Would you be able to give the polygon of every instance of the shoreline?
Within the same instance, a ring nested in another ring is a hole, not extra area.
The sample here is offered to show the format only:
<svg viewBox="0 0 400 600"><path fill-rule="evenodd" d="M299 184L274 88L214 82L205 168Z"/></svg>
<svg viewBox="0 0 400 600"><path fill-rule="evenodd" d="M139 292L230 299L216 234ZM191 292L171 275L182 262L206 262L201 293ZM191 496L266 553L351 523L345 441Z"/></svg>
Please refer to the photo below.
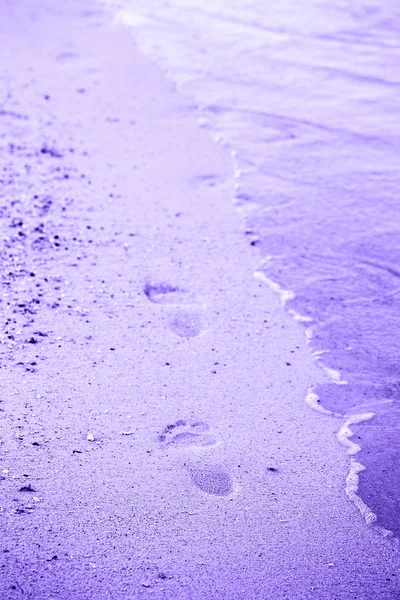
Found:
<svg viewBox="0 0 400 600"><path fill-rule="evenodd" d="M8 552L1 576L6 585L3 598L21 598L21 589L37 598L222 598L389 598L399 589L395 580L387 581L398 568L397 549L365 526L343 492L346 458L336 440L336 423L309 410L304 400L311 384L324 381L306 346L303 331L280 309L279 300L252 276L258 257L247 244L232 204L234 182L229 157L197 126L191 105L177 95L160 70L137 53L128 31L110 27L103 10L84 9L74 2L61 11L43 7L27 15L22 4L9 8L6 63L10 98L1 126L18 151L9 153L10 175L3 201L25 195L25 204L7 217L11 235L11 220L25 216L17 273L9 285L10 310L23 332L14 331L13 359L2 357L7 377L3 405L2 457L4 478L3 533ZM41 290L37 312L12 313L22 295L32 298L35 290ZM10 261L16 254L16 241L10 251ZM30 485L35 491L19 491Z"/></svg>
<svg viewBox="0 0 400 600"><path fill-rule="evenodd" d="M349 10L331 15L332 1L296 3L267 13L260 2L253 3L250 12L245 2L204 7L199 3L146 1L102 2L114 7L115 19L133 28L135 40L142 53L163 67L184 97L195 99L199 125L213 133L213 138L226 146L233 158L235 174L235 205L245 222L247 240L257 247L265 259L258 266L279 293L280 286L292 291L289 310L295 319L314 321L306 331L313 349L323 360L325 372L336 382L318 387L320 405L342 415L374 410L374 419L352 426L361 449L357 459L367 468L359 474L359 495L377 516L380 526L400 537L396 427L398 392L393 350L387 340L397 339L391 326L397 322L396 305L398 282L395 259L398 254L398 214L396 198L398 183L395 126L389 106L396 112L397 101L392 83L387 78L387 64L396 64L396 39L382 50L384 40L391 39L392 6L382 6L372 14L362 14ZM370 40L369 52L371 60L367 67L359 37L361 30ZM347 32L345 45L338 43L344 28ZM354 57L352 69L348 71L348 52ZM335 383L341 383L338 368L347 385L338 388ZM309 16L304 23L301 16L305 11Z"/></svg>
<svg viewBox="0 0 400 600"><path fill-rule="evenodd" d="M358 493L360 485L358 474L368 468L364 464L354 459L353 455L367 449L353 443L350 438L357 435L348 425L361 423L372 418L376 414L359 412L354 415L354 406L351 412L339 412L323 407L318 396L318 386L314 386L308 391L305 401L313 409L321 413L340 419L341 425L337 433L337 440L343 447L347 447L348 465L345 487L346 494L358 509L368 526L373 525L377 532L385 537L392 536L396 538L396 531L384 527L377 515ZM249 202L249 197L243 202L246 197L246 185L241 182L247 171L242 169L237 150L232 143L212 126L204 106L195 106L194 112L199 128L205 129L212 140L222 147L231 160L234 180L234 195L232 201L248 237L252 245L256 245L261 240L256 233L246 227L247 217L254 211L261 210L261 205ZM111 0L98 0L109 12L111 21L118 26L127 27L137 39L139 51L149 60L160 67L169 81L176 87L178 93L189 103L196 101L196 94L179 82L178 70L170 70L163 62L159 51L151 50L152 44L146 44L146 37L141 30L141 17L130 13L128 5L116 7ZM270 279L263 270L270 262L260 254L257 266L253 266L253 277L263 283L279 297L283 309L287 309L287 305L297 297L293 290L284 288L277 280ZM343 380L341 372L324 363L323 357L324 351L316 351L312 353L312 360L325 374L333 385L349 385L348 381ZM306 326L304 333L311 352L314 331L319 325L313 318L300 314L292 307L286 311L295 321ZM149 43L152 37L152 33L147 41Z"/></svg>

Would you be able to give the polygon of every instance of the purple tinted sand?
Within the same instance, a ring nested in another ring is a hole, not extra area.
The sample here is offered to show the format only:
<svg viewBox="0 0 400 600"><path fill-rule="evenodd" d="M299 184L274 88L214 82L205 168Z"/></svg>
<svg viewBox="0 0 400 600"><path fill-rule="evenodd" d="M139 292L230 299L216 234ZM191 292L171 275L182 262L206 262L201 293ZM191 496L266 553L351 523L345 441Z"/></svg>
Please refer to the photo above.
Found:
<svg viewBox="0 0 400 600"><path fill-rule="evenodd" d="M0 109L2 172L1 204L2 314L1 474L0 597L4 599L189 599L394 599L399 590L397 546L365 527L355 507L342 492L347 461L337 446L334 422L310 411L303 401L309 387L322 379L305 346L302 333L282 311L275 297L252 277L253 256L230 205L233 192L231 165L223 151L196 128L190 108L158 70L139 56L128 33L110 26L107 16L94 4L71 1L59 6L46 1L2 3L0 10L4 95ZM219 185L208 186L210 173Z"/></svg>

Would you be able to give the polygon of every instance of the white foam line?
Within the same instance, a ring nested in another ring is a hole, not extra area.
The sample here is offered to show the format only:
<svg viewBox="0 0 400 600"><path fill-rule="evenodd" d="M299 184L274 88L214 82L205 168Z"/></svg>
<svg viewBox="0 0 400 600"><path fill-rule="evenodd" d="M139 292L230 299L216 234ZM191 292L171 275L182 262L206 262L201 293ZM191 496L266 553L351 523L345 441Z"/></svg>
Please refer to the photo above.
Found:
<svg viewBox="0 0 400 600"><path fill-rule="evenodd" d="M358 509L363 517L367 525L371 525L377 521L377 516L363 501L357 493L359 485L359 473L367 468L351 456L350 463L350 468L346 480L345 492L349 498L355 505ZM338 440L345 446L347 446L347 454L353 456L361 450L360 446L352 440L353 433L350 426L370 419L375 415L371 412L367 413L358 414L348 417L337 434ZM375 526L378 532L386 537L391 536L393 533L379 526Z"/></svg>
<svg viewBox="0 0 400 600"><path fill-rule="evenodd" d="M357 493L359 485L359 473L367 468L352 457L360 451L360 446L352 440L353 433L350 426L373 418L374 412L365 413L348 416L337 434L338 439L342 445L347 446L347 454L351 456L349 472L346 478L345 491L348 497L358 509L368 526L376 523L377 519L376 515L360 497ZM310 390L305 399L306 403L313 409L321 414L339 418L344 416L324 408L319 404L319 395ZM374 525L374 527L379 533L385 537L393 536L392 532L380 526Z"/></svg>
<svg viewBox="0 0 400 600"><path fill-rule="evenodd" d="M255 278L267 284L269 288L280 296L282 304L284 307L287 301L295 299L295 293L292 291L284 289L277 283L269 279L263 272L257 270L253 272ZM328 350L321 350L312 354L319 367L323 369L328 376L330 377L331 381L337 385L349 385L346 380L342 379L340 371L326 366L319 359L319 355L329 352ZM302 315L293 309L289 309L288 312L295 321L305 323L313 323L314 318ZM306 328L305 332L307 344L310 344L314 334L314 325L313 325Z"/></svg>
<svg viewBox="0 0 400 600"><path fill-rule="evenodd" d="M307 342L307 344L310 344L310 342L312 339L314 335L313 331L313 327L308 327L305 331L305 335Z"/></svg>
<svg viewBox="0 0 400 600"><path fill-rule="evenodd" d="M329 350L317 350L313 352L312 353L312 357L316 360L317 360L324 354L326 354L330 352Z"/></svg>
<svg viewBox="0 0 400 600"><path fill-rule="evenodd" d="M339 371L338 370L327 367L320 362L319 363L321 367L327 374L335 384L340 385L348 385L348 381L341 379L341 375Z"/></svg>
<svg viewBox="0 0 400 600"><path fill-rule="evenodd" d="M314 319L305 315L302 315L296 311L292 309L290 309L289 311L288 309L288 314L290 314L295 321L300 322L308 323L313 322Z"/></svg>
<svg viewBox="0 0 400 600"><path fill-rule="evenodd" d="M319 402L319 395L314 392L310 391L307 395L305 400L308 405L314 410L315 410L320 413L323 414L331 416L342 416L329 410L322 407Z"/></svg>
<svg viewBox="0 0 400 600"><path fill-rule="evenodd" d="M372 411L368 413L361 413L349 416L344 423L338 433L337 436L339 440L342 444L348 447L347 454L352 455L356 454L361 450L360 446L351 440L353 433L350 426L364 421L369 420L375 415Z"/></svg>
<svg viewBox="0 0 400 600"><path fill-rule="evenodd" d="M350 467L349 472L346 478L346 483L345 490L348 497L353 502L360 512L364 519L367 525L371 525L372 523L376 522L377 518L376 514L369 508L357 494L359 479L359 473L366 469L364 466L353 458L350 460Z"/></svg>
<svg viewBox="0 0 400 600"><path fill-rule="evenodd" d="M377 516L360 497L357 493L359 486L359 473L365 470L365 466L353 457L360 451L361 447L351 439L353 436L352 425L372 419L376 413L370 412L347 415L338 433L337 437L340 443L347 448L346 454L350 456L350 465L348 474L346 478L345 491L348 497L358 509L364 519L367 526L374 524L374 529L380 534L385 537L389 537L394 536L392 532L376 524ZM306 403L313 409L322 414L343 419L343 415L334 412L324 408L319 404L319 395L310 390L305 399ZM328 372L332 372L340 377L340 373L332 369L324 369ZM381 402L392 402L390 400ZM342 384L347 382L340 381Z"/></svg>
<svg viewBox="0 0 400 600"><path fill-rule="evenodd" d="M281 300L282 306L285 306L286 302L295 298L295 295L293 291L283 289L278 283L274 282L267 277L262 272L258 271L253 271L253 275L257 280L261 281L267 285L270 289L279 295Z"/></svg>
<svg viewBox="0 0 400 600"><path fill-rule="evenodd" d="M351 458L349 472L346 478L346 483L345 490L348 497L353 502L360 512L364 519L367 525L371 525L377 522L377 516L363 501L357 494L359 481L359 473L365 470L367 468L353 458ZM385 537L393 537L393 532L381 526L375 524L374 529L380 534ZM395 543L399 543L397 539Z"/></svg>

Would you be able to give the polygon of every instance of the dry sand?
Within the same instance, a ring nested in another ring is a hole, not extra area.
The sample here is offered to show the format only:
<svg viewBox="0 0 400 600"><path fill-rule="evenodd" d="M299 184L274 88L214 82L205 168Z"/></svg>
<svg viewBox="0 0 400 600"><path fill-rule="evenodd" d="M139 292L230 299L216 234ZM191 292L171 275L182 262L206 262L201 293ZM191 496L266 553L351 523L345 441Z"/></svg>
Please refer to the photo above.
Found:
<svg viewBox="0 0 400 600"><path fill-rule="evenodd" d="M146 598L187 599L393 599L399 597L397 544L368 527L343 490L348 460L336 437L338 422L312 411L304 402L309 387L325 377L312 362L302 330L282 311L278 298L252 276L259 255L246 239L232 205L232 169L228 155L196 126L192 105L180 98L161 72L138 54L128 31L111 28L108 17L96 6L72 1L63 9L45 3L2 3L0 18L3 72L0 123L3 170L2 191L3 331L1 415L1 598L64 599Z"/></svg>

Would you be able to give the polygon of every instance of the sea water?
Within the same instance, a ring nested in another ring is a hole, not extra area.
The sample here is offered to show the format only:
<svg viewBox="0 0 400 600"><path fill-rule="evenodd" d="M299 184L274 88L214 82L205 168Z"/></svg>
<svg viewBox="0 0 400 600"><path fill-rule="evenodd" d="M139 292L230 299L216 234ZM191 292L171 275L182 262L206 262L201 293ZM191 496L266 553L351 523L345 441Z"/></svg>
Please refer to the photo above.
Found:
<svg viewBox="0 0 400 600"><path fill-rule="evenodd" d="M107 0L119 20L134 28L140 49L162 65L184 95L192 99L200 125L226 146L233 159L236 182L235 204L244 217L247 242L259 249L262 259L254 275L280 293L286 308L304 326L316 361L329 373L332 382L311 391L308 403L341 419L339 437L347 447L351 462L346 489L369 523L376 522L381 530L400 535L400 96L400 9L397 2L369 0L212 0Z"/></svg>

